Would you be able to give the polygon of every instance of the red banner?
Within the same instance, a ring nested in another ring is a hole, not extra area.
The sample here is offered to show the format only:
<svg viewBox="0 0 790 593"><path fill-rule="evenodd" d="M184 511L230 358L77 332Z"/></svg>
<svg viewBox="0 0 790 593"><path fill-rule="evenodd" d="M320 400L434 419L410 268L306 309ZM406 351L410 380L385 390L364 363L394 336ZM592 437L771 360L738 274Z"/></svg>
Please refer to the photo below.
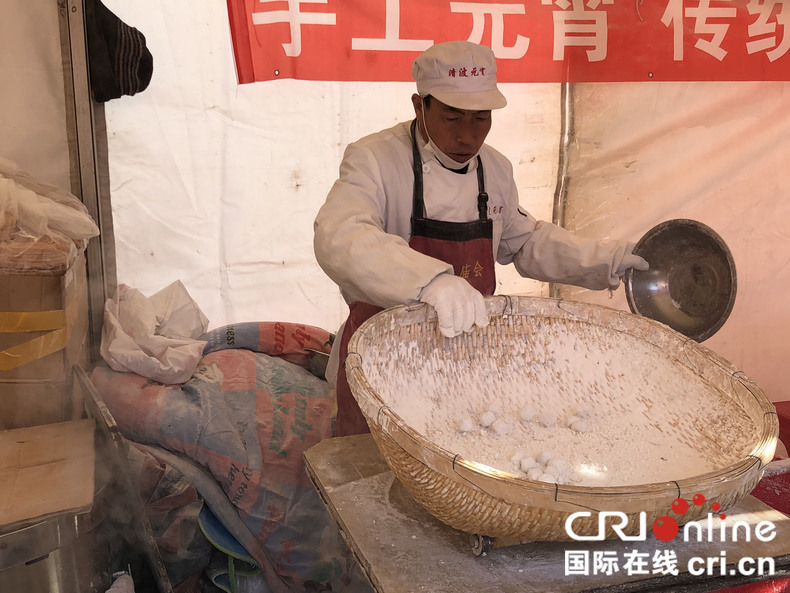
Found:
<svg viewBox="0 0 790 593"><path fill-rule="evenodd" d="M228 0L229 16L239 83L286 78L341 81L409 81L413 58L436 42L460 39L489 45L497 57L500 82L682 81L790 80L790 0L532 0L528 2L427 0Z"/></svg>

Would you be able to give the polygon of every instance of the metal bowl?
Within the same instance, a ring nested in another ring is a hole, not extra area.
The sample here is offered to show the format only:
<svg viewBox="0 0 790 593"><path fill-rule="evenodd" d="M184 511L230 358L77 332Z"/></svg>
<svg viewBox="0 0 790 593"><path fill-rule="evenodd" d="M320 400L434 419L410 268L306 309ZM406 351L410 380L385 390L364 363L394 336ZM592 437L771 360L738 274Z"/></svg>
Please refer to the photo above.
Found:
<svg viewBox="0 0 790 593"><path fill-rule="evenodd" d="M624 278L627 301L632 312L663 323L700 343L720 330L730 313L736 297L737 283L735 265L730 251L722 239L709 227L697 221L686 219L674 219L662 223L649 230L636 244L632 252L642 257L649 263L651 269L644 271L629 269Z"/></svg>

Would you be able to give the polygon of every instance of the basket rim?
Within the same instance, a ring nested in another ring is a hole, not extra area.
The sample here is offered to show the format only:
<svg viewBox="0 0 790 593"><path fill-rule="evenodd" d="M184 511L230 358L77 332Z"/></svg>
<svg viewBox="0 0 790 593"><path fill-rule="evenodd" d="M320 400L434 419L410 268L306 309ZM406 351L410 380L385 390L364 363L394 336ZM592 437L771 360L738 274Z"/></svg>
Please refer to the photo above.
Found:
<svg viewBox="0 0 790 593"><path fill-rule="evenodd" d="M436 317L435 311L427 305L397 305L375 315L362 324L350 340L346 368L350 383L371 400L360 397L356 389L352 391L369 423L431 469L449 478L462 482L494 497L514 502L537 495L554 501L554 509L558 505L570 509L581 507L589 509L593 500L604 510L610 507L620 511L645 510L645 501L654 500L663 505L676 498L695 493L703 489L729 491L725 486L735 480L743 480L759 472L772 459L778 433L778 417L773 406L761 389L730 363L702 345L657 321L624 311L601 305L547 297L517 296L501 296L485 297L491 317L535 313L524 308L532 307L556 309L565 313L561 317L578 319L585 309L593 308L611 320L618 318L638 318L638 323L645 324L665 337L681 341L684 348L693 348L743 385L756 401L762 414L762 426L757 426L760 438L746 456L722 468L694 476L675 480L619 486L576 486L538 481L467 459L434 443L412 428L384 402L368 382L362 369L359 345L366 335L366 330L386 319L406 313L423 323Z"/></svg>

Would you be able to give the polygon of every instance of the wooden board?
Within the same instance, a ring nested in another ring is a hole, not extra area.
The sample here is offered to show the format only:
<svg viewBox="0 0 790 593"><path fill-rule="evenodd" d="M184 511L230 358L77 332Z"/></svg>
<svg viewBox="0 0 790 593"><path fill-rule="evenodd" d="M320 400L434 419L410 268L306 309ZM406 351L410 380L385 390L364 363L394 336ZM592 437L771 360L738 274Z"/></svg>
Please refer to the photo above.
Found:
<svg viewBox="0 0 790 593"><path fill-rule="evenodd" d="M720 541L682 542L663 543L650 536L647 541L563 542L540 542L495 548L481 557L473 555L471 536L450 528L436 519L415 502L388 468L369 434L324 440L305 453L306 469L349 546L378 593L413 593L417 591L436 593L547 593L576 593L603 590L616 593L680 590L687 592L711 591L751 581L765 580L767 576L732 574L732 564L745 557L769 557L774 559L776 576L790 575L790 519L750 496L728 511L729 516L753 525L766 519L775 523L777 536L770 542ZM574 551L622 555L633 549L653 555L657 550L674 549L680 569L678 575L629 575L622 568L611 574L567 575L566 551ZM684 570L691 558L719 558L726 554L726 575L715 574L693 575Z"/></svg>
<svg viewBox="0 0 790 593"><path fill-rule="evenodd" d="M86 419L10 430L0 431L0 525L8 526L45 518L57 513L85 511L92 506L94 491L94 419Z"/></svg>

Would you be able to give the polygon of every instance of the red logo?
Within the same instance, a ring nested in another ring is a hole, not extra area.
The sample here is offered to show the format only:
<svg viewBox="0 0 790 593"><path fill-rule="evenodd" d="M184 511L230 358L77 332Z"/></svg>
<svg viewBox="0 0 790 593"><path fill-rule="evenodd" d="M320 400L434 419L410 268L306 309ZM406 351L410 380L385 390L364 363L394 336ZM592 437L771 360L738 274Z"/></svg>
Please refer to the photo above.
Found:
<svg viewBox="0 0 790 593"><path fill-rule="evenodd" d="M679 534L679 525L675 518L665 515L655 520L652 529L653 533L657 539L667 542L672 540ZM682 498L677 498L671 503L672 512L679 516L685 514L689 509L689 502ZM692 499L692 503L696 506L702 506L706 500L704 494L695 494ZM711 504L711 508L715 513L721 508L719 502L715 502ZM723 512L719 517L723 520L727 517Z"/></svg>

